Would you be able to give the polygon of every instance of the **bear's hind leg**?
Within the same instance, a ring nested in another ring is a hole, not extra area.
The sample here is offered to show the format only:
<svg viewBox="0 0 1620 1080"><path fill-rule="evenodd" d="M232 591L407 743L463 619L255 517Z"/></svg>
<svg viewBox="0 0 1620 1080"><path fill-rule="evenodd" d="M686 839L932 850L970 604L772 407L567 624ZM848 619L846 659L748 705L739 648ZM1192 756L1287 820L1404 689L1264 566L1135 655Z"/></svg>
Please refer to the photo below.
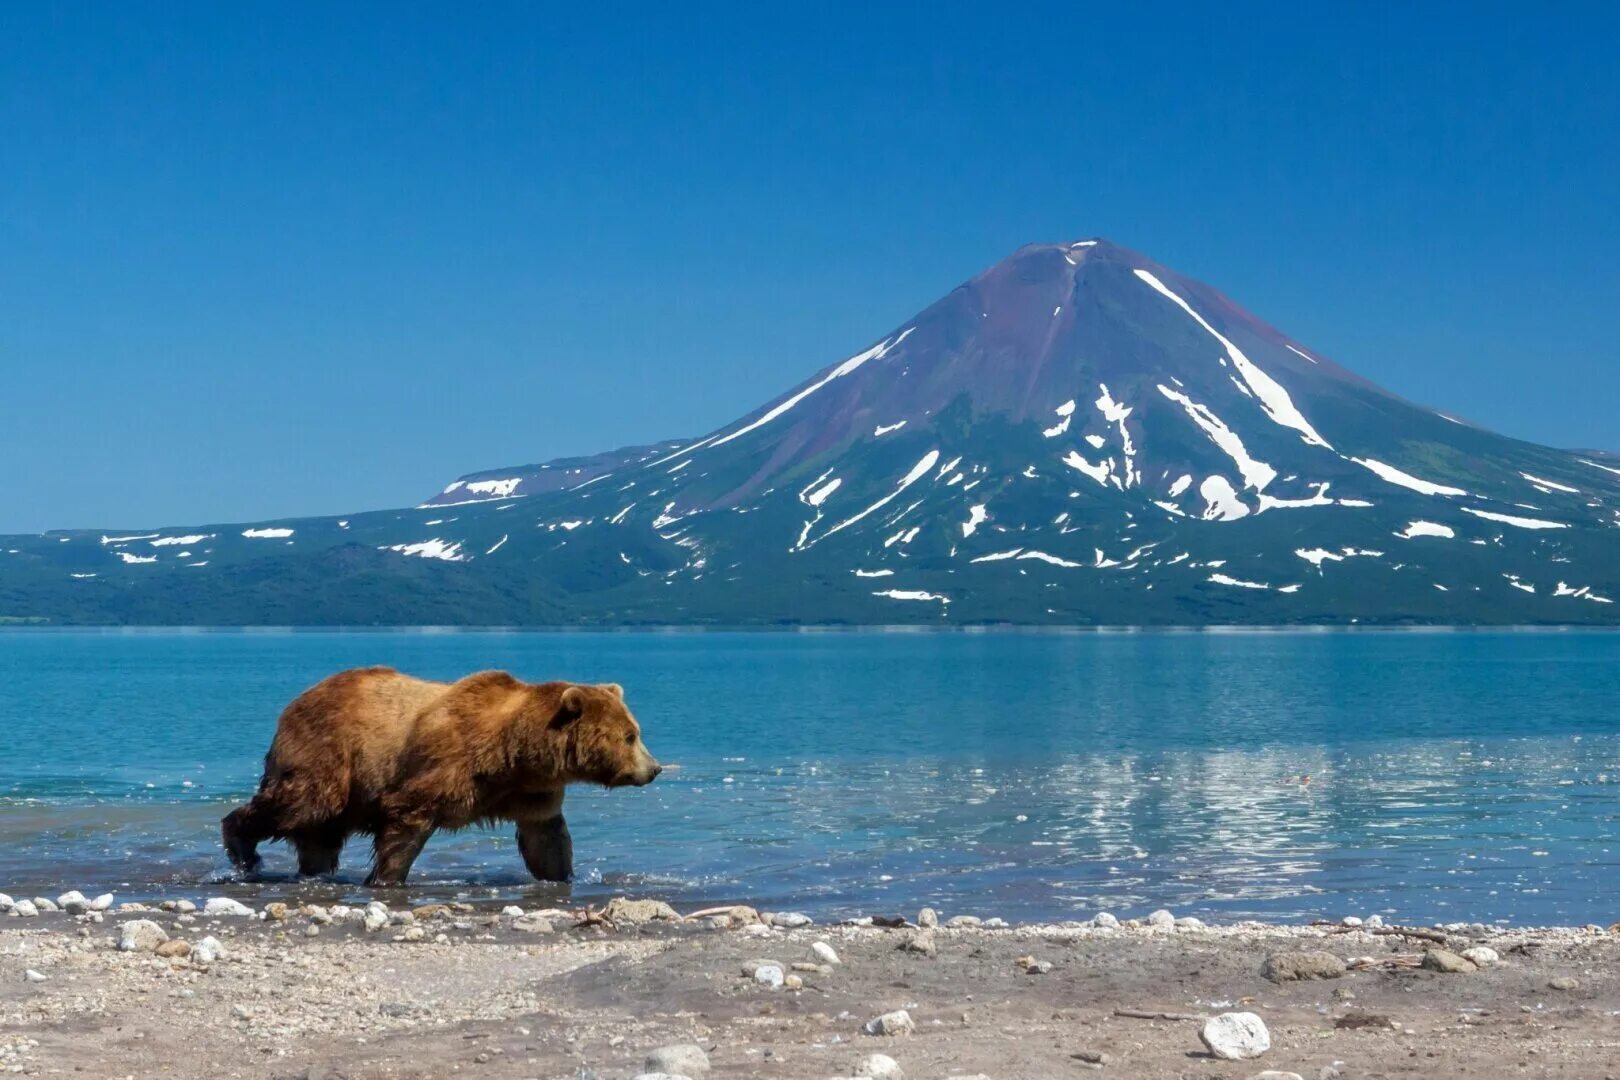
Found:
<svg viewBox="0 0 1620 1080"><path fill-rule="evenodd" d="M273 836L276 832L277 810L261 796L256 795L250 802L226 815L221 822L223 845L234 867L240 872L248 874L255 873L263 861L257 850L258 843Z"/></svg>
<svg viewBox="0 0 1620 1080"><path fill-rule="evenodd" d="M341 852L348 834L341 825L330 824L298 831L289 838L297 853L300 876L308 877L332 874L338 869Z"/></svg>
<svg viewBox="0 0 1620 1080"><path fill-rule="evenodd" d="M541 821L520 821L516 833L520 852L528 869L537 880L549 882L566 882L571 880L573 858L571 836L564 818L560 812Z"/></svg>

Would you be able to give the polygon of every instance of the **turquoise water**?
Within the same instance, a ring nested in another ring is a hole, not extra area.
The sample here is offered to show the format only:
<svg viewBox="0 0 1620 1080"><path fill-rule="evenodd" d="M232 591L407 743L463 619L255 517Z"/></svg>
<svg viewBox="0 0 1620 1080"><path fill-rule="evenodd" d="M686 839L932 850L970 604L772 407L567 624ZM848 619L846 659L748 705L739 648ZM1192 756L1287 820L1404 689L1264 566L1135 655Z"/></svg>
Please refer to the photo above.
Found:
<svg viewBox="0 0 1620 1080"><path fill-rule="evenodd" d="M566 894L571 903L621 892L661 896L683 907L732 900L832 915L937 909L1021 919L1140 913L1159 907L1221 919L1382 913L1421 921L1613 922L1620 806L1620 633L546 633L54 632L0 632L0 890L15 895L112 888L125 898L198 894L359 895L367 848L357 839L336 882L297 883L281 846L267 848L268 882L233 884L218 846L217 819L252 791L280 708L306 686L338 668L378 663L445 680L495 666L528 678L623 682L654 753L678 766L645 790L573 790L568 805L580 879ZM565 896L528 880L507 829L436 836L413 872L414 894L558 901Z"/></svg>

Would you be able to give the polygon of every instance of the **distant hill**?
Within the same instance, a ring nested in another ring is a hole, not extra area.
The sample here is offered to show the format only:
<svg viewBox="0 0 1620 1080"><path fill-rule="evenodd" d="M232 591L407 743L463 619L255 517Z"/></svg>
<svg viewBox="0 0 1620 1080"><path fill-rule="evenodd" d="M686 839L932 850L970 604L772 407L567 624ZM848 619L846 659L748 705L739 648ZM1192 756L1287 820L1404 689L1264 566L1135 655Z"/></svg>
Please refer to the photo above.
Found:
<svg viewBox="0 0 1620 1080"><path fill-rule="evenodd" d="M0 616L62 623L596 625L677 624L1414 624L1617 623L1620 609L1620 459L1513 440L1394 396L1248 314L1215 290L1105 240L1025 246L857 353L719 430L695 438L462 476L416 508L318 519L0 537Z"/></svg>

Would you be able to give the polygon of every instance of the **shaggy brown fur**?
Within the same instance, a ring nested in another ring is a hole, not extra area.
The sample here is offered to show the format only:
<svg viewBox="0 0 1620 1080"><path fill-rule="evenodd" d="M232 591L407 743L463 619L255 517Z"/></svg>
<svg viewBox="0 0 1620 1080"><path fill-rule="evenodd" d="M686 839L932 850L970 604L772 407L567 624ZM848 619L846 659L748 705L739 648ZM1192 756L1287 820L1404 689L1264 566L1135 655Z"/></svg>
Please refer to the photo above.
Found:
<svg viewBox="0 0 1620 1080"><path fill-rule="evenodd" d="M356 831L373 835L377 855L369 884L400 884L434 830L515 820L519 849L530 871L541 880L566 881L572 873L571 839L561 812L565 785L581 781L611 786L650 784L662 768L641 743L639 726L624 703L622 688L555 682L528 685L503 672L482 672L451 684L419 680L384 667L339 672L299 696L282 712L257 795L222 820L223 842L235 866L248 873L259 867L258 842L285 838L297 849L300 874L333 873L345 840Z"/></svg>

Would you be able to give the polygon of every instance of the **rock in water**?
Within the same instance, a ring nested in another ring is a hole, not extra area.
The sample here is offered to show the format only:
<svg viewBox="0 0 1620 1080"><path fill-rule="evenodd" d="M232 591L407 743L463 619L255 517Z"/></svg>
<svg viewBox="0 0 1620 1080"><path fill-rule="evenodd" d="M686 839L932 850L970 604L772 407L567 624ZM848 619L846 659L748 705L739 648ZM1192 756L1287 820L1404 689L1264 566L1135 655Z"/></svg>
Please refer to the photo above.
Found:
<svg viewBox="0 0 1620 1080"><path fill-rule="evenodd" d="M603 908L602 915L616 924L637 925L657 921L680 921L680 917L669 904L653 900L632 900L616 896Z"/></svg>
<svg viewBox="0 0 1620 1080"><path fill-rule="evenodd" d="M1267 979L1275 983L1338 978L1346 973L1346 964L1338 956L1322 951L1289 951L1270 955L1263 963L1261 973Z"/></svg>
<svg viewBox="0 0 1620 1080"><path fill-rule="evenodd" d="M1262 1019L1251 1012L1223 1013L1206 1021L1200 1031L1200 1039L1214 1057L1226 1060L1244 1060L1258 1057L1271 1048L1269 1033Z"/></svg>
<svg viewBox="0 0 1620 1080"><path fill-rule="evenodd" d="M158 924L150 920L140 919L124 923L120 930L119 950L126 952L153 952L168 940L168 935Z"/></svg>
<svg viewBox="0 0 1620 1080"><path fill-rule="evenodd" d="M255 914L251 908L232 898L224 897L215 897L207 900L203 909L203 915L211 917L229 916L240 917L247 917Z"/></svg>
<svg viewBox="0 0 1620 1080"><path fill-rule="evenodd" d="M857 1067L856 1076L873 1080L904 1080L904 1073L895 1059L883 1054L872 1054L865 1058Z"/></svg>
<svg viewBox="0 0 1620 1080"><path fill-rule="evenodd" d="M674 1044L653 1050L646 1056L643 1069L648 1073L659 1073L679 1075L695 1078L707 1074L710 1070L710 1063L707 1054L701 1046L694 1044Z"/></svg>
<svg viewBox="0 0 1620 1080"><path fill-rule="evenodd" d="M1437 948L1426 951L1422 963L1424 969L1437 972L1458 974L1475 972L1479 968L1474 962L1447 950Z"/></svg>
<svg viewBox="0 0 1620 1080"><path fill-rule="evenodd" d="M882 1036L900 1036L912 1034L915 1030L915 1024L907 1011L902 1009L880 1015L870 1020L864 1025L863 1030L867 1035Z"/></svg>

